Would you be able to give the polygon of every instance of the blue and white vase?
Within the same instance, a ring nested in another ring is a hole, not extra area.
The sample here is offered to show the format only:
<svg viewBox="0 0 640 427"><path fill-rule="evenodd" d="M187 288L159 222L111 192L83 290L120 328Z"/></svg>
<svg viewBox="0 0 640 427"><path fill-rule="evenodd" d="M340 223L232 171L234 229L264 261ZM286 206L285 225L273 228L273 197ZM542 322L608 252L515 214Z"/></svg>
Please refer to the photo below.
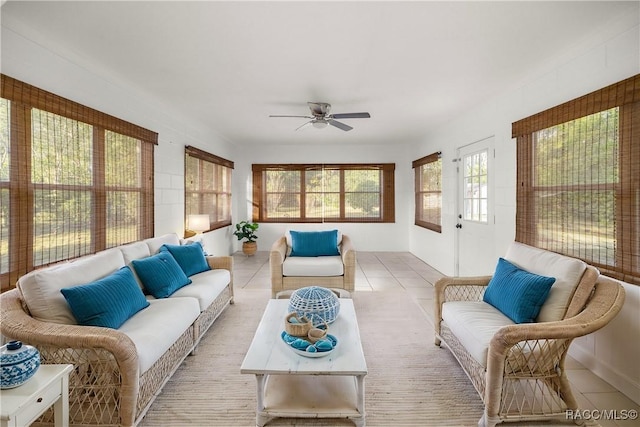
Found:
<svg viewBox="0 0 640 427"><path fill-rule="evenodd" d="M14 388L23 384L31 378L36 372L40 366L40 355L38 350L34 347L29 345L25 345L20 341L11 341L1 347L0 358L1 376L0 389L7 389Z"/></svg>

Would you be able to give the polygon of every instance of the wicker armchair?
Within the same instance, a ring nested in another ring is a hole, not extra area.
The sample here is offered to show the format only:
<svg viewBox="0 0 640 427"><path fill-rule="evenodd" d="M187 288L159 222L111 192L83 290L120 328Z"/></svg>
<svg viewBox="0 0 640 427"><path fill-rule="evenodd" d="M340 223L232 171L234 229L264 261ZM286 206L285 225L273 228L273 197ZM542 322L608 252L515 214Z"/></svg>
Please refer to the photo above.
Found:
<svg viewBox="0 0 640 427"><path fill-rule="evenodd" d="M442 319L442 305L449 301L477 301L482 299L483 292L492 277L452 278L442 278L435 285L436 317L435 327L436 345L443 343L451 350L467 374L484 402L485 410L478 426L493 426L502 422L544 419L556 417L565 418L567 410L578 410L578 404L572 392L564 367L566 355L573 339L589 334L603 327L616 316L624 304L625 292L620 283L602 276L592 267L587 267L562 320L550 322L514 324L500 328L491 340L488 348L486 368L472 357Z"/></svg>
<svg viewBox="0 0 640 427"><path fill-rule="evenodd" d="M319 286L352 292L355 288L356 251L349 236L343 234L340 247L340 251L343 267L343 275L328 276L314 275L304 276L300 275L294 276L285 276L283 273L283 266L288 254L288 247L285 235L281 237L272 245L270 251L270 262L272 293L272 297L276 298L278 294L283 291L290 291L308 286Z"/></svg>

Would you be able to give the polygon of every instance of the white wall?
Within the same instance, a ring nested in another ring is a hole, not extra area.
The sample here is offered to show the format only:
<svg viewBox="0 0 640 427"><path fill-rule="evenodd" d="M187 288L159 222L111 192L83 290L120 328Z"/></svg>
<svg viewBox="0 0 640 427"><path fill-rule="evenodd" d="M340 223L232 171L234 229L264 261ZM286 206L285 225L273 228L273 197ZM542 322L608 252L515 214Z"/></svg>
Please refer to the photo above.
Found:
<svg viewBox="0 0 640 427"><path fill-rule="evenodd" d="M494 164L496 231L493 241L486 242L477 250L492 251L495 259L505 253L507 246L515 237L515 203L516 162L515 141L511 137L511 123L564 102L640 73L640 41L639 18L637 13L623 16L570 52L541 65L539 72L516 87L511 88L469 111L450 123L446 123L425 136L423 141L415 146L411 157L417 158L436 151L443 152L443 233L439 234L414 226L410 226L410 251L444 273L451 275L454 271L456 220L455 216L456 180L455 164L450 161L455 157L457 147L495 135L496 158ZM627 296L623 310L611 324L594 334L578 340L572 345L570 354L640 404L640 370L637 363L640 358L640 298L640 287L624 284ZM487 266L475 265L478 274L485 274Z"/></svg>

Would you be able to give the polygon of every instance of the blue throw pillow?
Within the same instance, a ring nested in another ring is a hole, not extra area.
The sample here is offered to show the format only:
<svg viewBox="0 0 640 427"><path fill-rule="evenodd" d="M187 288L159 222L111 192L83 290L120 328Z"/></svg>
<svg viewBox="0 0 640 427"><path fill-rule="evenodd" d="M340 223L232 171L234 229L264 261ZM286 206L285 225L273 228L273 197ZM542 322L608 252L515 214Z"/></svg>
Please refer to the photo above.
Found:
<svg viewBox="0 0 640 427"><path fill-rule="evenodd" d="M161 252L168 251L174 258L187 276L191 276L201 272L211 270L206 260L202 246L198 241L194 243L185 245L172 245L164 244L160 249Z"/></svg>
<svg viewBox="0 0 640 427"><path fill-rule="evenodd" d="M139 311L150 305L137 283L131 270L127 267L123 267L115 273L91 283L74 287L60 289L68 304L78 324L86 326L99 326L117 329L127 320Z"/></svg>
<svg viewBox="0 0 640 427"><path fill-rule="evenodd" d="M132 261L133 266L145 289L156 298L166 298L182 287L191 283L191 281L186 275L172 255L168 251L164 251L150 257Z"/></svg>
<svg viewBox="0 0 640 427"><path fill-rule="evenodd" d="M292 250L290 256L306 257L325 256L332 256L339 255L337 242L338 230L331 230L329 231L314 231L308 232L290 231L292 242Z"/></svg>
<svg viewBox="0 0 640 427"><path fill-rule="evenodd" d="M537 275L521 269L507 260L500 258L493 277L489 283L484 295L483 300L496 308L516 323L529 323L534 322L543 304L547 298L551 287L555 281L555 278Z"/></svg>

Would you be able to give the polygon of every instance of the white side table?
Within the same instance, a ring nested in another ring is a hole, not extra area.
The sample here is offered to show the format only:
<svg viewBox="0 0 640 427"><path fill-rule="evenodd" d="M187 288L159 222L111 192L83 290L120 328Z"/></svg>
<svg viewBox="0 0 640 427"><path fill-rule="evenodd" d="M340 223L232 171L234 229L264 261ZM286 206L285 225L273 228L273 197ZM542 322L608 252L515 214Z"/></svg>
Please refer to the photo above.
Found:
<svg viewBox="0 0 640 427"><path fill-rule="evenodd" d="M0 390L0 427L21 427L28 426L53 405L55 420L55 427L69 427L69 400L68 393L69 375L74 365L61 364L57 365L47 365L43 364L32 378L22 385L16 388Z"/></svg>

